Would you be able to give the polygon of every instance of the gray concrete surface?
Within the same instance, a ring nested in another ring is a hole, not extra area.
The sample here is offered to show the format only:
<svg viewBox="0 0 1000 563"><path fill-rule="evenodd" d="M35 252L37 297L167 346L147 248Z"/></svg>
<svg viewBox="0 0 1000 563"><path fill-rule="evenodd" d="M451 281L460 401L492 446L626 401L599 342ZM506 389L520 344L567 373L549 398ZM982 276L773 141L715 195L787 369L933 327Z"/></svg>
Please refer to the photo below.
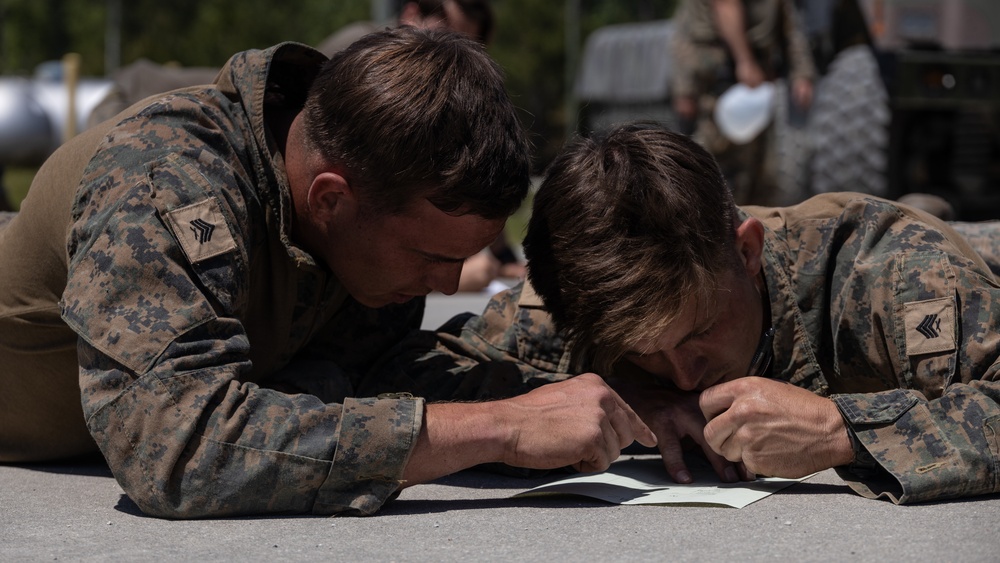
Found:
<svg viewBox="0 0 1000 563"><path fill-rule="evenodd" d="M438 293L433 293L427 296L424 316L422 325L423 329L432 330L437 328L457 314L468 312L478 314L483 311L492 294L486 291L471 293L459 293L449 296ZM505 280L501 283L511 286L515 284L516 280Z"/></svg>
<svg viewBox="0 0 1000 563"><path fill-rule="evenodd" d="M463 472L431 484L411 487L374 517L273 516L172 522L143 516L99 461L60 465L0 466L0 561L248 561L279 560L302 561L561 561L565 560L766 561L997 561L1000 556L1000 497L906 506L864 499L854 494L829 470L741 509L679 506L618 506L571 496L518 499L509 497L542 482L473 471Z"/></svg>
<svg viewBox="0 0 1000 563"><path fill-rule="evenodd" d="M565 560L684 561L1000 561L1000 496L906 506L864 499L856 495L830 470L741 509L685 506L618 506L579 497L510 498L515 494L544 482L540 479L522 479L470 470L407 490L374 517L274 516L187 521L162 520L144 516L124 493L100 458L60 464L0 465L0 562L35 561L321 561L561 561ZM430 296L426 326L432 327L459 311L479 312L489 296L476 294L456 297Z"/></svg>

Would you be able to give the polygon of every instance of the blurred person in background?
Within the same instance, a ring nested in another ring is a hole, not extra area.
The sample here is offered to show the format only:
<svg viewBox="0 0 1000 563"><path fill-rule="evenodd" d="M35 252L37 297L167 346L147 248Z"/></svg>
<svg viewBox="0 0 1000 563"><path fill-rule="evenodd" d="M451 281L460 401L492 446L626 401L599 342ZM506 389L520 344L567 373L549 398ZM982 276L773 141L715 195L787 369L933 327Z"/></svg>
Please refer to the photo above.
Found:
<svg viewBox="0 0 1000 563"><path fill-rule="evenodd" d="M419 28L445 28L462 33L486 45L491 41L494 27L494 15L489 0L424 0L410 1L406 0L399 5L398 12L397 25L407 25ZM319 43L317 49L329 57L338 52L364 35L383 29L385 25L370 21L360 21L345 26Z"/></svg>
<svg viewBox="0 0 1000 563"><path fill-rule="evenodd" d="M720 131L714 117L715 107L720 95L737 82L751 88L780 78L787 78L790 85L792 102L804 110L811 104L816 71L811 51L792 0L681 0L676 13L671 49L675 65L672 93L674 109L687 130L717 158L738 204L779 205L793 202L782 201L774 169L776 165L768 128L743 145L733 142Z"/></svg>

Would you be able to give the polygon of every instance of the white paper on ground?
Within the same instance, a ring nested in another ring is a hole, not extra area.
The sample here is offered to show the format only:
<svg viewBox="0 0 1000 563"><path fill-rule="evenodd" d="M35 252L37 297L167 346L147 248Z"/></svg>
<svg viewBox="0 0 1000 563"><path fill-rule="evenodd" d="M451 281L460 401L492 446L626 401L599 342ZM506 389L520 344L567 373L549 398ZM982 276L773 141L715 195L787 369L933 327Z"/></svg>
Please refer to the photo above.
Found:
<svg viewBox="0 0 1000 563"><path fill-rule="evenodd" d="M688 484L677 484L668 475L659 457L642 456L617 460L606 472L591 474L581 474L544 484L518 494L513 497L533 496L547 494L565 494L586 496L612 503L634 505L643 504L719 506L742 508L777 491L807 478L796 479L760 478L751 482L721 483L709 464L700 458L686 460L695 482Z"/></svg>

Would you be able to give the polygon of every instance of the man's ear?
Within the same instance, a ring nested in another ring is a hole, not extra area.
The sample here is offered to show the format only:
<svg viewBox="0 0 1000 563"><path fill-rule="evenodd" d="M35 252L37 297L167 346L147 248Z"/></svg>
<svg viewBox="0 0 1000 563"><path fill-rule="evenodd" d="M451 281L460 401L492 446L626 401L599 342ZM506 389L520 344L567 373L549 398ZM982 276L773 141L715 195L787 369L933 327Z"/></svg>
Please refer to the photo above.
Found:
<svg viewBox="0 0 1000 563"><path fill-rule="evenodd" d="M307 193L307 210L312 219L325 223L329 222L336 213L356 207L357 199L355 193L345 177L335 171L324 171L314 177Z"/></svg>
<svg viewBox="0 0 1000 563"><path fill-rule="evenodd" d="M751 217L745 220L737 227L736 236L736 245L743 262L745 270L750 277L755 277L762 267L762 257L764 241L764 227L758 219Z"/></svg>

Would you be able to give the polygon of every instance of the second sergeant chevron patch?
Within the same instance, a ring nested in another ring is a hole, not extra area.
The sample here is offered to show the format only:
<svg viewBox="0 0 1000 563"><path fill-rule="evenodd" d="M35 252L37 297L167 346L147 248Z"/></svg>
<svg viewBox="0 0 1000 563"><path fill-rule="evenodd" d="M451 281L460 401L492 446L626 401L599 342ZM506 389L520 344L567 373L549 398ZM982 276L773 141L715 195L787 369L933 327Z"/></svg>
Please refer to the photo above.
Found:
<svg viewBox="0 0 1000 563"><path fill-rule="evenodd" d="M210 198L197 203L176 209L166 214L166 219L191 263L196 263L225 253L235 249L236 244L228 225L219 209L216 200Z"/></svg>
<svg viewBox="0 0 1000 563"><path fill-rule="evenodd" d="M904 303L904 319L906 335L906 354L910 356L954 350L956 346L955 307L955 300L952 296L924 301Z"/></svg>

